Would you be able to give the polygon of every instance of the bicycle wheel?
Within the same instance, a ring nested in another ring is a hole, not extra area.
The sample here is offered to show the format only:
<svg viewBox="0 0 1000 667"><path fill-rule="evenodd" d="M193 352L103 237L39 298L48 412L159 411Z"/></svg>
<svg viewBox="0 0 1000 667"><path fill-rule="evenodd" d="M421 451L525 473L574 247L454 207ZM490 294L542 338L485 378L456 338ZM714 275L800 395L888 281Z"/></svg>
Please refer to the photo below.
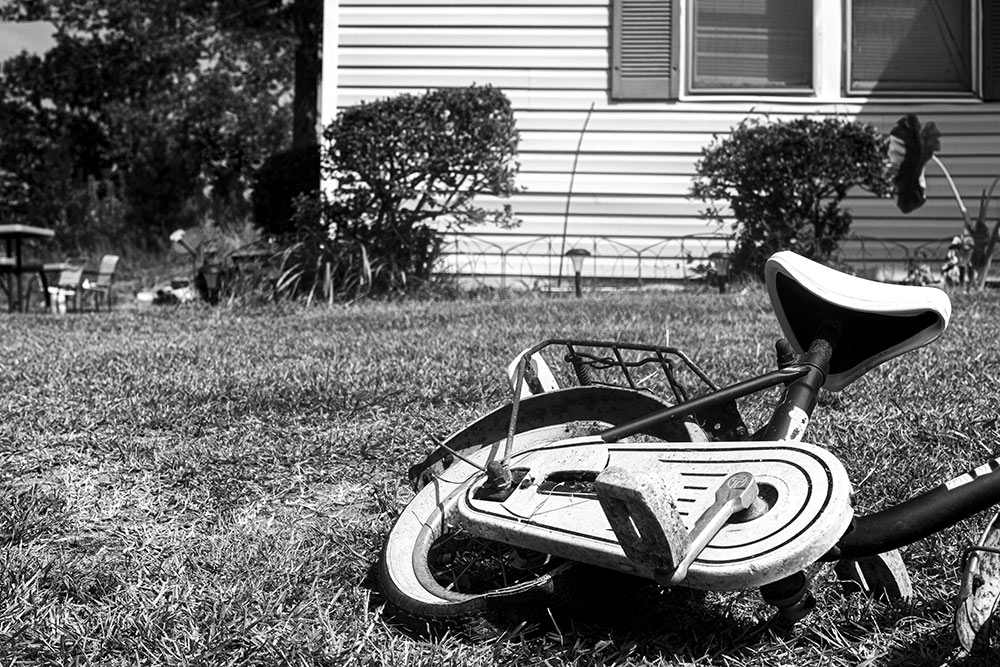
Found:
<svg viewBox="0 0 1000 667"><path fill-rule="evenodd" d="M497 612L519 611L527 608L544 609L546 605L576 598L598 587L593 569L547 555L523 550L462 531L457 520L457 500L480 470L440 449L409 471L416 493L392 527L380 557L378 572L380 587L390 603L406 615L422 621L460 621ZM647 393L616 387L570 387L521 400L514 452L568 438L594 434L670 405ZM492 443L506 439L512 409L508 403L447 438L448 447L483 466ZM668 441L690 441L698 428L680 419L651 429L650 434Z"/></svg>
<svg viewBox="0 0 1000 667"><path fill-rule="evenodd" d="M521 549L474 535L462 529L457 520L457 501L480 471L464 461L458 461L421 489L403 510L390 532L379 562L380 586L387 599L400 611L424 621L459 620L514 609L523 605L545 603L568 593L572 585L562 581L574 564L548 555ZM590 421L553 425L515 435L515 452L537 444L591 433L604 425ZM488 449L484 447L472 458L485 461Z"/></svg>

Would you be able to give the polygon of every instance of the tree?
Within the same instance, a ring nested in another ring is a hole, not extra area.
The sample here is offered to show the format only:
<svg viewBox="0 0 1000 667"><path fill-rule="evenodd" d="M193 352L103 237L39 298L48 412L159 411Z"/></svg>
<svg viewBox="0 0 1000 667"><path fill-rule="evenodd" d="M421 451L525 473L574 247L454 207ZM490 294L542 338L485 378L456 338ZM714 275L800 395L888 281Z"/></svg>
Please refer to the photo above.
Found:
<svg viewBox="0 0 1000 667"><path fill-rule="evenodd" d="M0 99L11 122L32 126L14 151L9 135L0 139L0 171L6 174L4 188L27 192L27 197L38 204L49 198L22 163L38 161L55 145L71 164L59 174L68 190L115 199L126 204L123 220L134 240L151 239L156 246L174 226L208 216L222 224L247 217L253 173L267 156L288 144L291 122L289 103L293 36L277 30L258 30L240 24L240 16L259 3L128 0L11 0L0 8L2 20L50 20L56 27L56 46L43 57L21 56L5 63L0 74ZM60 217L69 227L87 224L79 211L65 204ZM26 216L37 207L24 206Z"/></svg>
<svg viewBox="0 0 1000 667"><path fill-rule="evenodd" d="M319 123L318 112L319 106L318 91L321 68L320 46L323 17L321 0L295 0L293 15L297 38L295 69L295 85L293 135L293 149L301 149L318 144L317 134Z"/></svg>
<svg viewBox="0 0 1000 667"><path fill-rule="evenodd" d="M259 0L255 3L244 0L219 0L217 10L221 25L234 27L242 31L281 33L295 35L294 60L294 85L292 139L292 150L298 150L318 144L319 120L318 112L319 106L318 91L321 72L321 42L323 18L323 0Z"/></svg>

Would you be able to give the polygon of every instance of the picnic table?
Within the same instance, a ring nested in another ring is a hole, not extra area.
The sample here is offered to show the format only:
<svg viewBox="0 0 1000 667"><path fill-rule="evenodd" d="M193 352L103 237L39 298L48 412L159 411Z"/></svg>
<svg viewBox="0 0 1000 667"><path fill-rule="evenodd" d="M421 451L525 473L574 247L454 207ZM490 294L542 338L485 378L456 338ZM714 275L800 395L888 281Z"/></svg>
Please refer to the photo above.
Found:
<svg viewBox="0 0 1000 667"><path fill-rule="evenodd" d="M56 234L50 229L20 224L1 224L0 229L0 238L6 241L6 256L0 259L0 274L6 277L9 311L27 311L28 305L23 293L23 275L38 274L43 294L49 307L48 284L43 263L23 261L22 245L23 239L51 239Z"/></svg>
<svg viewBox="0 0 1000 667"><path fill-rule="evenodd" d="M274 256L274 251L263 248L255 247L248 247L232 252L229 257L238 271L240 268L263 263L270 258Z"/></svg>

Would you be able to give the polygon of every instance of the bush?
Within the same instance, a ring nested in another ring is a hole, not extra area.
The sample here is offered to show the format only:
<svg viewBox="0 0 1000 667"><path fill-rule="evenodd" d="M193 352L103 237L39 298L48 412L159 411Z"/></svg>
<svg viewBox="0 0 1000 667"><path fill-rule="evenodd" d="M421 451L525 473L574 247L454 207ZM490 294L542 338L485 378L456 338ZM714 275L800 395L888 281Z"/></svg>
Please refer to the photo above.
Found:
<svg viewBox="0 0 1000 667"><path fill-rule="evenodd" d="M765 124L754 118L747 118L725 139L717 139L705 149L696 167L698 177L691 189L692 195L711 204L703 215L713 221L726 222L722 211L715 202L727 201L736 222L736 241L731 268L733 274L750 273L761 275L767 257L778 250L793 249L806 256L828 263L835 261L839 241L848 232L852 219L849 211L840 207L852 186L859 186L879 196L889 195L892 186L887 176L888 138L872 125L835 118L818 120L808 118Z"/></svg>
<svg viewBox="0 0 1000 667"><path fill-rule="evenodd" d="M265 234L283 235L296 231L297 225L316 221L315 217L306 222L296 217L296 201L298 197L315 193L320 189L320 146L311 146L303 149L284 151L270 156L257 172L253 193L253 209L256 223Z"/></svg>
<svg viewBox="0 0 1000 667"><path fill-rule="evenodd" d="M419 96L406 94L345 109L324 132L330 148L325 155L324 168L337 187L331 199L324 202L324 220L330 226L324 243L338 265L362 267L369 282L364 289L379 292L399 292L427 282L441 253L442 232L475 223L515 224L509 205L491 210L475 205L476 195L509 196L515 192L516 156L519 139L510 102L502 92L491 87L473 87L435 90Z"/></svg>

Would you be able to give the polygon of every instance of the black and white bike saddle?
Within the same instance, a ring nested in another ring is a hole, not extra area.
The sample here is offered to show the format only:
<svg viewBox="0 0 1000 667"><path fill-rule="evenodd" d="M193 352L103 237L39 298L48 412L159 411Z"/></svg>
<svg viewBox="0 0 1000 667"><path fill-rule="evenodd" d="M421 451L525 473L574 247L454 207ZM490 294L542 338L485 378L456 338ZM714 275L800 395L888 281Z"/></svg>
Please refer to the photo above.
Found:
<svg viewBox="0 0 1000 667"><path fill-rule="evenodd" d="M789 251L783 251L770 256L765 266L765 279L772 306L785 336L797 352L802 353L823 320L829 318L839 320L842 326L840 340L833 353L829 374L824 385L828 390L839 391L872 368L892 358L931 342L941 335L947 326L951 312L951 304L946 292L934 287L881 283L846 274Z"/></svg>

